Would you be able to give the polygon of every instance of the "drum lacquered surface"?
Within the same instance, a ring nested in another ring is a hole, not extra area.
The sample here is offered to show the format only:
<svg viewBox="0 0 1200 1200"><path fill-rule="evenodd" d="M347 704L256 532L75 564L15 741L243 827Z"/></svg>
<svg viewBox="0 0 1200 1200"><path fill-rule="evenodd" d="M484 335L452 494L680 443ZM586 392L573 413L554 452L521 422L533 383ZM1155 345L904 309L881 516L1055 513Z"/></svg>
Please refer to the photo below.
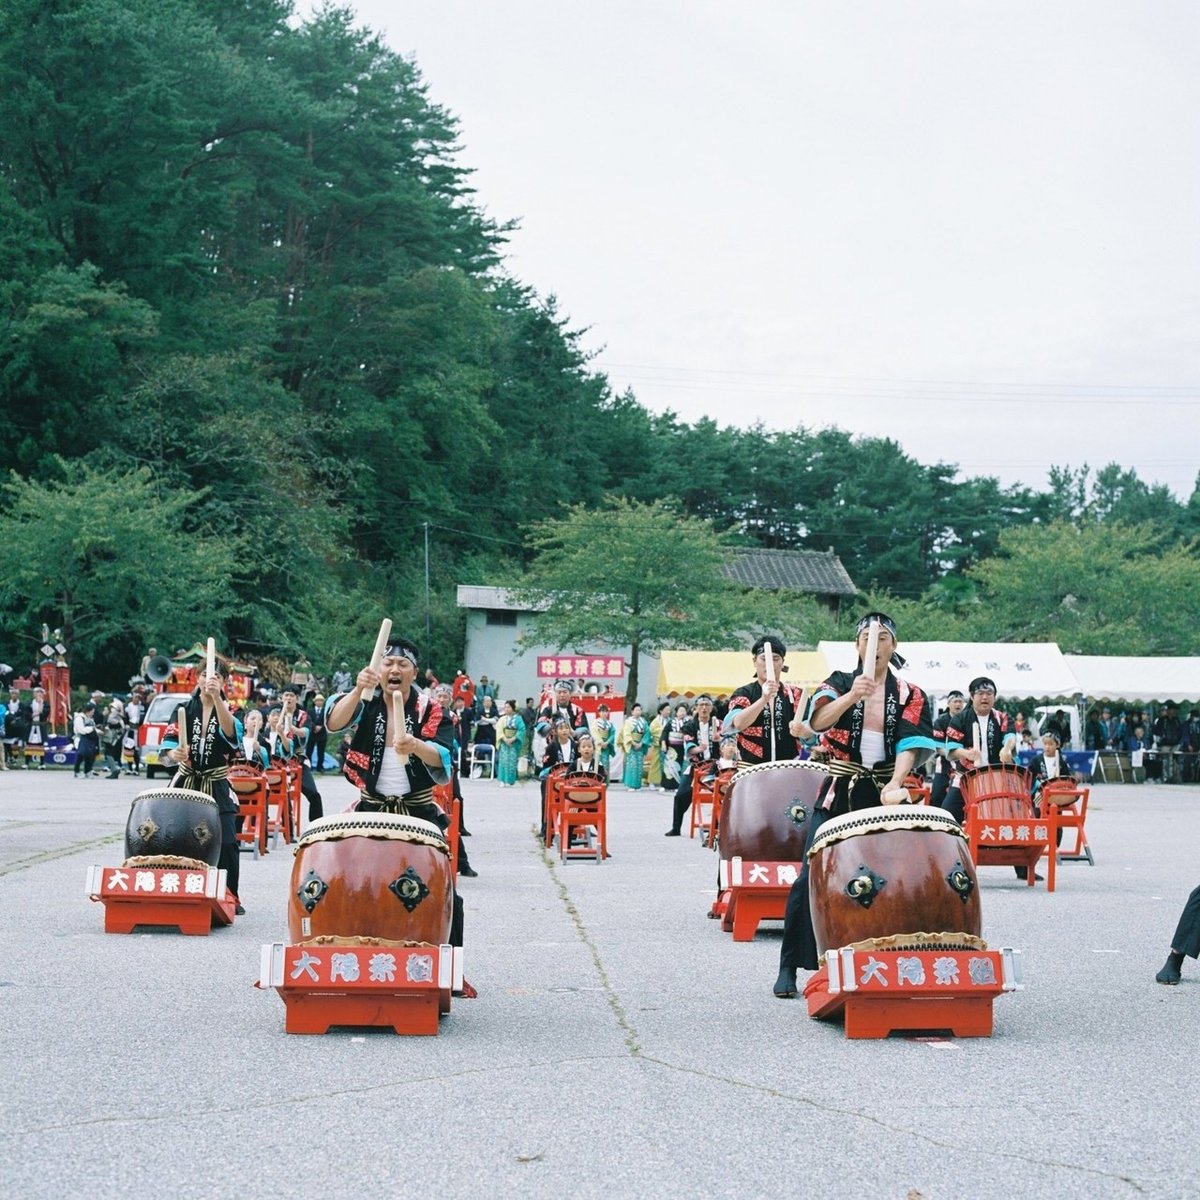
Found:
<svg viewBox="0 0 1200 1200"><path fill-rule="evenodd" d="M870 938L917 932L959 932L980 936L981 909L974 865L959 825L946 813L917 806L878 806L831 819L821 827L809 856L809 898L816 943L819 953Z"/></svg>
<svg viewBox="0 0 1200 1200"><path fill-rule="evenodd" d="M804 761L786 761L741 768L734 776L721 812L719 838L719 852L722 859L740 858L759 861L802 861L809 822L818 792L827 776L819 767Z"/></svg>
<svg viewBox="0 0 1200 1200"><path fill-rule="evenodd" d="M321 936L364 937L443 944L448 941L453 903L452 878L446 841L437 825L416 818L372 813L343 813L313 821L299 841L291 877L288 907L289 936L294 943Z"/></svg>
<svg viewBox="0 0 1200 1200"><path fill-rule="evenodd" d="M221 848L220 819L216 802L204 793L182 788L164 787L141 791L132 803L125 830L125 853L127 858L172 855L200 860L211 866L217 866Z"/></svg>

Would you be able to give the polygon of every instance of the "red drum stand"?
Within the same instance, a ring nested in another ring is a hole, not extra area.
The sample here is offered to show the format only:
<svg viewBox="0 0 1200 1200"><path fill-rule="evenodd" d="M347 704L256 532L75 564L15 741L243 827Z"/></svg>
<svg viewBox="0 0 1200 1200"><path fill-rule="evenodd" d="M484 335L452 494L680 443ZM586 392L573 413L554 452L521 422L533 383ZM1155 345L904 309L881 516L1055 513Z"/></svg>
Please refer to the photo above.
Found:
<svg viewBox="0 0 1200 1200"><path fill-rule="evenodd" d="M892 1033L947 1033L956 1037L990 1037L993 1027L992 1003L997 994L1023 989L1020 952L1006 948L997 950L949 948L891 950L871 948L844 947L826 952L824 962L803 988L810 1017L816 1019L844 1017L845 1037L857 1039L885 1038Z"/></svg>
<svg viewBox="0 0 1200 1200"><path fill-rule="evenodd" d="M800 872L801 863L786 861L750 861L735 857L719 863L721 894L713 906L713 916L721 918L723 931L732 933L734 942L752 941L761 920L784 920L788 893Z"/></svg>
<svg viewBox="0 0 1200 1200"><path fill-rule="evenodd" d="M447 945L385 942L379 939L320 939L297 945L278 943L263 945L257 988L275 988L285 1004L285 1029L287 1033L324 1034L333 1026L389 1027L404 1035L437 1035L440 1015L450 1011L451 992L463 990L461 950Z"/></svg>
<svg viewBox="0 0 1200 1200"><path fill-rule="evenodd" d="M92 901L105 904L105 933L130 933L138 926L173 926L186 935L207 935L213 926L230 926L235 920L236 899L227 891L225 870L201 864L194 866L149 867L124 865L117 867L91 866L88 871L87 893Z"/></svg>

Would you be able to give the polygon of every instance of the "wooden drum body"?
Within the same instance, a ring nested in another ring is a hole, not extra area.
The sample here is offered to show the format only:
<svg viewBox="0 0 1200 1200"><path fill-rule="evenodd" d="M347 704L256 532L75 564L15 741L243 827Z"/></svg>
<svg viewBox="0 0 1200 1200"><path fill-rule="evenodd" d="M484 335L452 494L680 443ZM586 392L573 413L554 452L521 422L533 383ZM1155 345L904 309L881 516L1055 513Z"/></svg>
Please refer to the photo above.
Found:
<svg viewBox="0 0 1200 1200"><path fill-rule="evenodd" d="M980 936L981 914L975 867L960 826L947 812L918 806L880 806L860 810L826 821L817 834L809 855L809 899L818 953L868 939L902 934L954 932Z"/></svg>
<svg viewBox="0 0 1200 1200"><path fill-rule="evenodd" d="M727 860L737 857L754 861L802 861L809 824L819 790L828 776L819 766L807 761L780 761L741 768L735 774L721 809L719 836L720 857Z"/></svg>
<svg viewBox="0 0 1200 1200"><path fill-rule="evenodd" d="M447 841L436 824L406 815L346 812L313 821L299 840L291 878L288 913L289 937L294 944L318 937L373 937L391 941L412 941L439 945L448 942L452 916L453 886Z"/></svg>
<svg viewBox="0 0 1200 1200"><path fill-rule="evenodd" d="M222 844L220 819L216 800L202 792L173 787L147 789L138 794L132 803L125 830L125 853L127 858L177 856L201 861L211 866L217 866Z"/></svg>

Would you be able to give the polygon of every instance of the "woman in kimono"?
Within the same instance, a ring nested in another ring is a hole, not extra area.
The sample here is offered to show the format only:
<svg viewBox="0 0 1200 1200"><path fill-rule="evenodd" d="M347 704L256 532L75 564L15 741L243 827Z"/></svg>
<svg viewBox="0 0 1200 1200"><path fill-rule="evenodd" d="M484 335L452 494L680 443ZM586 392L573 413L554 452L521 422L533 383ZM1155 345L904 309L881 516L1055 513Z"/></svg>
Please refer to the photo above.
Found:
<svg viewBox="0 0 1200 1200"><path fill-rule="evenodd" d="M610 711L607 705L601 703L597 708L593 730L598 759L607 777L610 773L611 761L616 751L616 727L610 718Z"/></svg>
<svg viewBox="0 0 1200 1200"><path fill-rule="evenodd" d="M514 700L506 700L502 706L502 713L499 720L496 771L496 777L501 786L515 786L518 776L518 764L525 736L525 723L517 713Z"/></svg>
<svg viewBox="0 0 1200 1200"><path fill-rule="evenodd" d="M641 705L635 703L630 715L621 727L620 736L620 745L624 755L623 783L628 789L641 789L644 763L647 749L654 743L649 723L644 718Z"/></svg>
<svg viewBox="0 0 1200 1200"><path fill-rule="evenodd" d="M655 717L650 722L651 741L646 756L645 763L647 783L652 787L660 787L664 779L664 761L661 745L662 739L669 720L671 703L665 702L658 706Z"/></svg>

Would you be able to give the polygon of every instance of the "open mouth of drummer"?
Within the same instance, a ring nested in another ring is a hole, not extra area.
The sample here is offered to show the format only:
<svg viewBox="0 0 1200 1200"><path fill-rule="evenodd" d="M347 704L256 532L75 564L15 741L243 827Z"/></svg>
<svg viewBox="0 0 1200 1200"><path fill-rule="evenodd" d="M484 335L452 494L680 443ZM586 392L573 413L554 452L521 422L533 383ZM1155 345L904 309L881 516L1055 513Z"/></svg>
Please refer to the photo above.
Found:
<svg viewBox="0 0 1200 1200"><path fill-rule="evenodd" d="M417 669L409 658L402 656L384 657L381 663L380 672L384 690L390 693L411 688Z"/></svg>

